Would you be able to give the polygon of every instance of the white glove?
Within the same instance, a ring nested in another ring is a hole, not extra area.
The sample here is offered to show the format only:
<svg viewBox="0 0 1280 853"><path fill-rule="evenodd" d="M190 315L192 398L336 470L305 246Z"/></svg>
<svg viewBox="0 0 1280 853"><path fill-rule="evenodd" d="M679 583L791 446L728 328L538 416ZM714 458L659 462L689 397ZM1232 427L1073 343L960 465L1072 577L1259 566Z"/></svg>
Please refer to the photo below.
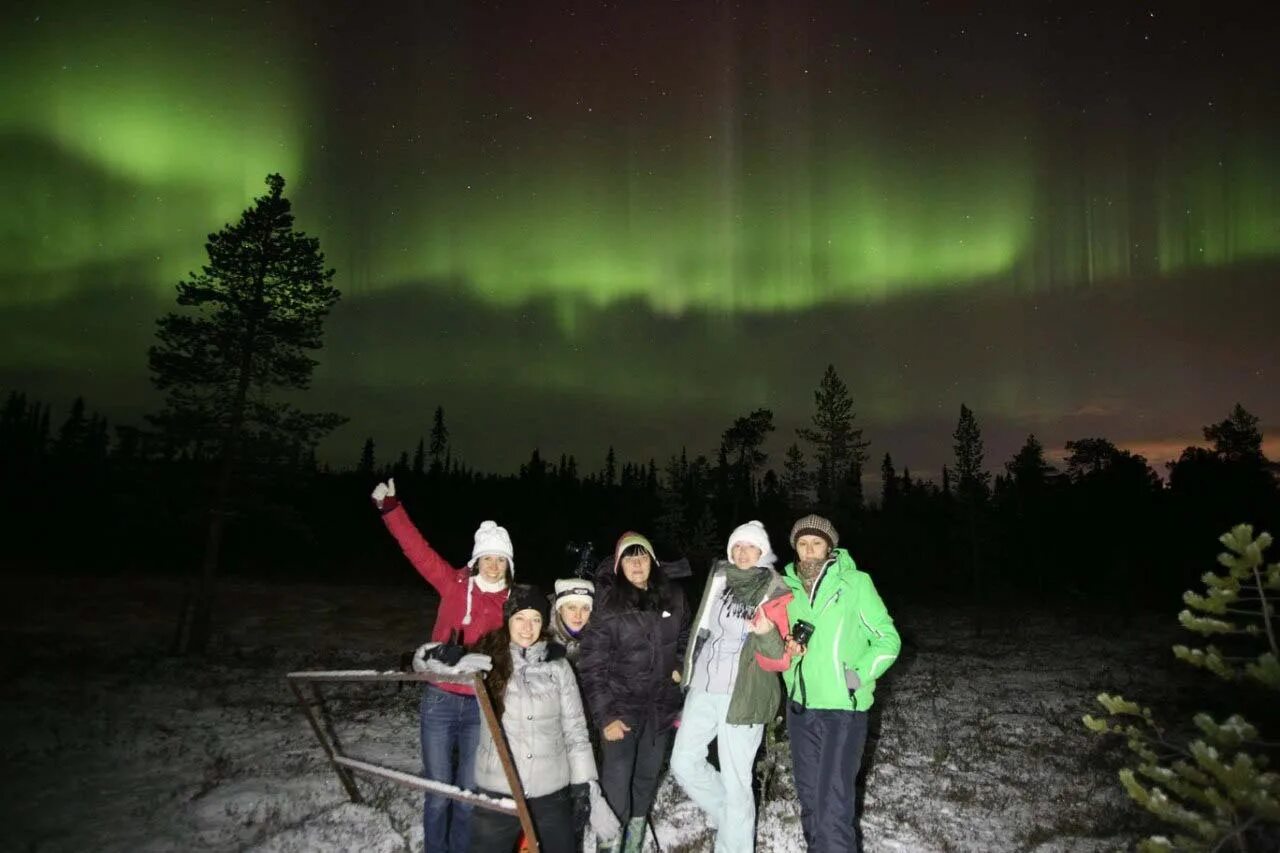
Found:
<svg viewBox="0 0 1280 853"><path fill-rule="evenodd" d="M428 661L425 656L430 650L441 644L434 642L429 642L421 646L415 651L412 662L412 667L415 672L423 672L428 671L428 664L435 661Z"/></svg>
<svg viewBox="0 0 1280 853"><path fill-rule="evenodd" d="M596 779L588 782L590 798L590 811L589 822L592 830L597 840L607 842L619 837L621 833L621 826L617 817L604 798L601 790Z"/></svg>
<svg viewBox="0 0 1280 853"><path fill-rule="evenodd" d="M464 655L454 667L459 673L468 673L473 674L479 672L489 672L492 668L492 663L491 658L487 655L479 653L469 653Z"/></svg>
<svg viewBox="0 0 1280 853"><path fill-rule="evenodd" d="M482 671L487 672L493 667L489 656L477 653L470 653L463 656L456 665L449 666L434 658L424 658L423 663L423 669L417 670L444 676L450 676L471 675ZM417 666L417 660L415 656L415 669Z"/></svg>
<svg viewBox="0 0 1280 853"><path fill-rule="evenodd" d="M393 478L389 478L386 483L379 483L371 493L371 497L378 509L382 509L384 500L387 497L396 495L395 487Z"/></svg>

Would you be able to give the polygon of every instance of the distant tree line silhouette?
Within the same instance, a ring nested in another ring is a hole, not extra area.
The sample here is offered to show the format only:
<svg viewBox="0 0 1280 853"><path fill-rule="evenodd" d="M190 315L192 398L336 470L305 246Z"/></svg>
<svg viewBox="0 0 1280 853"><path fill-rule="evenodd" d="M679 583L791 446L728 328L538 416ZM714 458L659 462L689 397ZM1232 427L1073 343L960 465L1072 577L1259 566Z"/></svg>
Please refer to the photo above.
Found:
<svg viewBox="0 0 1280 853"><path fill-rule="evenodd" d="M355 468L338 469L319 463L309 447L291 453L246 441L243 483L227 516L224 564L232 575L366 583L412 579L367 501L374 482L393 475L411 513L437 548L459 563L469 552L471 534L479 520L496 517L513 532L521 579L543 583L571 571L577 558L565 546L592 541L604 553L623 528L650 530L663 557L687 556L696 571L705 571L733 526L751 517L765 521L780 552L793 518L812 509L832 516L856 560L874 571L886 594L915 600L1004 603L1045 601L1105 606L1147 601L1158 607L1193 581L1213 554L1216 533L1239 522L1274 531L1280 512L1277 466L1264 456L1258 419L1238 404L1223 420L1203 427L1206 446L1188 446L1161 479L1145 459L1097 436L1072 440L1062 469L1052 466L1034 435L1003 465L988 469L977 415L962 405L953 438L953 460L937 483L915 477L887 452L880 455L880 494L865 496L861 487L870 444L856 424L851 396L831 366L815 391L813 416L773 468L764 447L775 427L771 410L758 409L733 420L710 455L683 449L664 460L621 460L614 447L593 467L569 455L546 460L536 448L515 474L479 472L454 453L442 406L414 449L383 451L371 437L364 441ZM78 398L57 427L49 404L9 390L0 409L0 504L3 508L5 564L17 570L43 572L187 572L200 555L210 495L217 485L218 454L194 444L169 444L162 433L108 422Z"/></svg>

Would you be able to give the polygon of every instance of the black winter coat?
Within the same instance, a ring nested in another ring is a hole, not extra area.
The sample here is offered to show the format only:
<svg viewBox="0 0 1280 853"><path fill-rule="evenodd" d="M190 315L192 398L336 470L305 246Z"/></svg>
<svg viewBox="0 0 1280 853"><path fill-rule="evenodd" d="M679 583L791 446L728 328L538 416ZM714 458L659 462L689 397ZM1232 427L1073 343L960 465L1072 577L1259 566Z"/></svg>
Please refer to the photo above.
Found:
<svg viewBox="0 0 1280 853"><path fill-rule="evenodd" d="M670 583L665 599L658 600L656 596L642 596L641 607L628 606L613 589L601 596L582 635L578 668L579 679L595 725L602 729L615 720L621 720L634 730L646 719L655 719L661 728L671 727L683 702L680 687L672 678L672 671L680 671L688 639L690 619L686 599L680 587Z"/></svg>

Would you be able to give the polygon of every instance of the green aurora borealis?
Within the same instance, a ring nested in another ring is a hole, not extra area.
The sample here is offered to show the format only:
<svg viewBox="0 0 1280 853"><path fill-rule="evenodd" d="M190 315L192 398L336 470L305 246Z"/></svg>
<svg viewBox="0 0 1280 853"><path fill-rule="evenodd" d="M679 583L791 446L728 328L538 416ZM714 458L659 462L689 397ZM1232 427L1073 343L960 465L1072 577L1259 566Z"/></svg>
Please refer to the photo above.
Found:
<svg viewBox="0 0 1280 853"><path fill-rule="evenodd" d="M1244 357L1180 384L1208 389L1175 406L1152 390L1218 347L1193 325L1229 281L1270 282L1280 257L1280 155L1275 70L1245 25L1210 30L1189 12L1110 12L1088 21L1054 15L859 11L848 4L644 4L626 9L446 3L356 11L341 4L284 4L248 11L232 5L61 5L7 23L0 51L7 86L0 101L0 173L9 198L0 228L1 383L136 411L146 404L143 349L176 279L201 262L203 236L238 214L273 170L286 175L301 227L320 239L346 296L333 324L316 393L354 418L333 451L340 462L366 433L400 447L420 429L393 421L412 392L423 420L436 403L478 424L495 397L572 412L609 410L631 423L636 457L709 443L727 419L758 404L800 412L826 359L845 372L879 449L913 455L894 441L951 420L962 398L1015 434L1032 428L1062 440L1071 411L1127 412L1110 435L1131 442L1183 434L1238 398L1272 419L1280 414L1264 368L1276 368L1265 327L1249 325ZM527 436L508 427L473 448L507 466L534 445L591 454L606 440L543 414ZM1157 312L1140 344L1096 307L1107 299ZM1221 380L1252 364L1256 384L1223 390ZM942 462L946 433L933 437L918 467ZM1041 307L1079 324L1066 330L1038 318ZM678 410L665 419L648 405L657 399ZM1277 304L1269 283L1247 289Z"/></svg>

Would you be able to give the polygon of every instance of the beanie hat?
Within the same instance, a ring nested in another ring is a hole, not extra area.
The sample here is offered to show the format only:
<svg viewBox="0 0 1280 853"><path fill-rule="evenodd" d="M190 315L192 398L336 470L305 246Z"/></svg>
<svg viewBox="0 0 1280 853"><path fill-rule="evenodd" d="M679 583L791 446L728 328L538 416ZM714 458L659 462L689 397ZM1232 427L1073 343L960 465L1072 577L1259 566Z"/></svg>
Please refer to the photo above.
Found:
<svg viewBox="0 0 1280 853"><path fill-rule="evenodd" d="M504 621L509 621L515 614L525 610L535 610L541 615L544 625L548 623L550 610L547 596L534 585L519 584L512 587L503 608Z"/></svg>
<svg viewBox="0 0 1280 853"><path fill-rule="evenodd" d="M615 549L614 569L615 573L619 570L622 554L629 548L636 545L643 547L648 553L654 565L659 564L654 548L648 539L640 533L633 531L627 531L618 540Z"/></svg>
<svg viewBox="0 0 1280 853"><path fill-rule="evenodd" d="M731 562L733 558L733 547L739 543L752 545L760 549L761 555L758 561L758 565L772 567L776 562L777 556L773 553L767 531L759 520L753 520L737 527L729 537L726 552Z"/></svg>
<svg viewBox="0 0 1280 853"><path fill-rule="evenodd" d="M584 605L589 609L593 608L594 596L594 584L589 580L574 578L559 579L554 582L554 604L557 609L563 604L575 602Z"/></svg>
<svg viewBox="0 0 1280 853"><path fill-rule="evenodd" d="M507 530L490 520L485 520L475 532L473 549L471 558L466 565L473 569L479 557L489 555L505 557L514 575L514 561L512 544Z"/></svg>
<svg viewBox="0 0 1280 853"><path fill-rule="evenodd" d="M794 550L798 537L805 535L816 535L825 539L828 543L829 547L833 549L837 546L839 539L838 533L829 520L816 514L810 514L798 520L790 531L790 544Z"/></svg>

